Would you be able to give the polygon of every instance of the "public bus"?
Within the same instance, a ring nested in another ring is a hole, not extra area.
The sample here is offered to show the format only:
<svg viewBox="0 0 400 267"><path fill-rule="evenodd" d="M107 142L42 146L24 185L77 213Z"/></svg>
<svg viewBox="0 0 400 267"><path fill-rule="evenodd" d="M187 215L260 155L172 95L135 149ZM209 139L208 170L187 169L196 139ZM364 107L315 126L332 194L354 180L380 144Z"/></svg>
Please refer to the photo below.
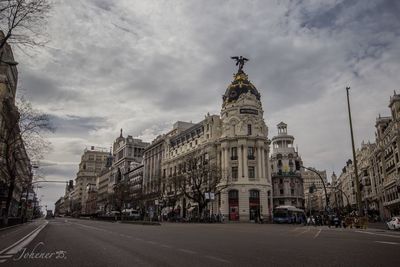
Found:
<svg viewBox="0 0 400 267"><path fill-rule="evenodd" d="M278 206L274 209L273 214L273 222L276 223L303 223L305 219L305 214L304 210L296 208L297 207L291 206Z"/></svg>

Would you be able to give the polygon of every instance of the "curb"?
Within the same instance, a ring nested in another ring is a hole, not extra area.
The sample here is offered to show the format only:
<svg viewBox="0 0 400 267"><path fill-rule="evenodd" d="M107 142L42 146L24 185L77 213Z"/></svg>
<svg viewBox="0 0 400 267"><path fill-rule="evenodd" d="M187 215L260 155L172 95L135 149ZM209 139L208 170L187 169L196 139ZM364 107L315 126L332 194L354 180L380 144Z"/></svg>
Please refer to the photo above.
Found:
<svg viewBox="0 0 400 267"><path fill-rule="evenodd" d="M141 221L118 221L121 223L128 224L143 225L161 226L161 223L157 222L153 222Z"/></svg>
<svg viewBox="0 0 400 267"><path fill-rule="evenodd" d="M24 225L32 222L33 221L28 221L21 224L18 224L11 226L0 228L0 232L5 230L14 228L19 226L23 226Z"/></svg>

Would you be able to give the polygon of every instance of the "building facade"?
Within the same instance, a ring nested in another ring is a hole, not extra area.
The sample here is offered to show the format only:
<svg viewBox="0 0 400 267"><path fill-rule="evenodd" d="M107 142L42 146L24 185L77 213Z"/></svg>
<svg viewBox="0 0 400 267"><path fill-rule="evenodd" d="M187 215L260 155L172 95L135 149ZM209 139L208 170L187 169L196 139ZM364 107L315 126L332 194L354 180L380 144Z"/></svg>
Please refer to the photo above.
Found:
<svg viewBox="0 0 400 267"><path fill-rule="evenodd" d="M132 202L131 202L129 207L127 208L133 208L138 210L142 210L143 209L142 204L143 206L143 179L144 165L142 164L138 165L134 164L131 164L131 166L127 176L128 182L129 180L130 191Z"/></svg>
<svg viewBox="0 0 400 267"><path fill-rule="evenodd" d="M326 170L321 171L314 168L312 169L319 173L322 178L323 178L323 182L321 180L321 178L314 172L306 169L302 169L301 174L303 178L304 187L304 191L305 193L308 192L308 191L311 186L315 186L316 190L323 189L323 183L324 182L326 184L328 183L327 179L327 175Z"/></svg>
<svg viewBox="0 0 400 267"><path fill-rule="evenodd" d="M303 209L304 209L304 197L303 180L300 169L302 165L302 160L294 146L294 138L292 135L288 135L287 130L287 124L282 122L277 125L278 131L278 135L272 138L272 143L273 151L271 157L271 165L273 192L273 206L275 207L283 205L288 205Z"/></svg>
<svg viewBox="0 0 400 267"><path fill-rule="evenodd" d="M143 168L142 191L144 202L143 204L148 212L150 210L155 210L159 199L161 198L162 191L161 186L161 179L166 177L162 177L162 173L161 166L162 161L165 156L166 142L166 135L159 135L156 139L152 141L150 145L145 148L143 155ZM181 126L183 125L177 123Z"/></svg>
<svg viewBox="0 0 400 267"><path fill-rule="evenodd" d="M32 173L31 163L21 136L19 122L20 115L15 103L18 78L17 64L14 60L13 52L9 44L7 42L0 50L0 145L0 217L12 217L23 216L29 203L28 192L30 189L33 176ZM4 39L4 33L0 30L0 39ZM23 213L21 203L25 200L24 211Z"/></svg>
<svg viewBox="0 0 400 267"><path fill-rule="evenodd" d="M220 115L206 115L204 120L196 124L186 123L183 128L175 125L174 129L164 136L164 141L165 148L160 150L161 160L161 176L162 200L165 208L173 209L179 216L186 217L195 210L198 203L181 192L195 186L189 181L189 185L170 184L174 177L184 174L188 175L189 171L187 158L194 154L201 158L200 165L215 166L216 171L213 176L220 176L220 183L214 188L214 192L206 192L207 204L206 212L218 214L232 221L253 221L262 216L267 219L272 215L272 194L269 157L269 150L268 129L263 118L263 111L259 92L249 80L247 75L241 69L234 75L234 79L225 92ZM144 175L144 189L149 185L148 169L145 158Z"/></svg>
<svg viewBox="0 0 400 267"><path fill-rule="evenodd" d="M74 209L75 213L80 214L86 214L86 202L88 198L88 190L86 190L89 183L90 184L95 185L98 176L101 171L105 165L107 161L108 154L107 150L103 148L98 148L93 146L89 149L85 149L83 154L79 165L79 169L75 181L75 186L74 190L72 194L73 195Z"/></svg>

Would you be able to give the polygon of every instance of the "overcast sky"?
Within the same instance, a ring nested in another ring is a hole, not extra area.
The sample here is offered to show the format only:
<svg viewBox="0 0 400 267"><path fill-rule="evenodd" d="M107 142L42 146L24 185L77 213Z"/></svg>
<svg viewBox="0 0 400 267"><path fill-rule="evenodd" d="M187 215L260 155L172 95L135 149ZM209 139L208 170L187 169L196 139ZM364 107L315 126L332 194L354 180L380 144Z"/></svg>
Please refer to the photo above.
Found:
<svg viewBox="0 0 400 267"><path fill-rule="evenodd" d="M80 0L70 1L55 0L46 29L50 41L45 48L35 50L28 56L16 50L16 59L19 63L19 90L23 90L34 106L50 114L57 131L49 137L54 150L45 157L44 165L55 162L54 166L42 166L41 170L49 180L74 180L83 149L92 145L110 147L122 127L125 133L150 141L159 134L167 131L176 120L199 122L208 113L219 114L222 102L222 95L231 81L236 68L230 56L242 55L250 59L244 70L261 94L266 124L269 128L269 139L277 133L276 126L281 120L288 124L288 132L294 136L305 165L327 170L329 177L333 170L338 174L351 154L345 87L351 85L351 99L356 143L358 147L362 140L374 142L374 122L378 114L389 115L388 101L394 90L400 90L400 1L360 1L320 0L298 1L185 1ZM43 202L51 207L58 197L63 194L65 185L43 185L39 192Z"/></svg>

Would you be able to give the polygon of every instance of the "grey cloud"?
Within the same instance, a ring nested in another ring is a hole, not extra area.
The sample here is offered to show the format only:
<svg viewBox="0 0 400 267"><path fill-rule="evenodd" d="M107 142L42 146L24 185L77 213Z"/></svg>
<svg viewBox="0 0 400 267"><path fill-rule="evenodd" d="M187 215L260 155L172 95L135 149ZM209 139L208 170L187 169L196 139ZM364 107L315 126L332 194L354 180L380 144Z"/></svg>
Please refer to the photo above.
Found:
<svg viewBox="0 0 400 267"><path fill-rule="evenodd" d="M55 115L50 115L49 118L58 133L59 132L64 136L75 136L77 135L82 136L89 135L89 132L97 130L100 128L106 127L108 126L107 119L102 117L84 117L73 115L67 115L62 117Z"/></svg>
<svg viewBox="0 0 400 267"><path fill-rule="evenodd" d="M70 161L79 161L85 145L94 143L108 147L118 135L119 128L124 128L124 133L150 139L169 129L175 120L200 121L207 112L220 113L221 96L231 81L236 68L229 56L242 55L251 59L244 69L261 94L266 120L272 137L275 131L275 124L283 120L288 123L297 141L304 160L319 168L340 168L349 156L347 119L345 115L344 86L352 85L355 129L358 141L373 139L374 118L379 112L388 113L387 102L393 89L397 89L399 82L400 37L399 4L395 1L280 1L276 3L261 1L230 1L217 4L212 1L161 2L86 0L77 3L65 1L56 6L49 27L52 48L31 60L19 54L20 81L35 104L50 111L59 128L54 139L55 151L48 155L50 161L62 161L65 156ZM68 171L62 167L57 175L57 165L51 171L54 176L68 175ZM24 64L24 60L31 61L30 65ZM71 168L71 176L77 170Z"/></svg>

